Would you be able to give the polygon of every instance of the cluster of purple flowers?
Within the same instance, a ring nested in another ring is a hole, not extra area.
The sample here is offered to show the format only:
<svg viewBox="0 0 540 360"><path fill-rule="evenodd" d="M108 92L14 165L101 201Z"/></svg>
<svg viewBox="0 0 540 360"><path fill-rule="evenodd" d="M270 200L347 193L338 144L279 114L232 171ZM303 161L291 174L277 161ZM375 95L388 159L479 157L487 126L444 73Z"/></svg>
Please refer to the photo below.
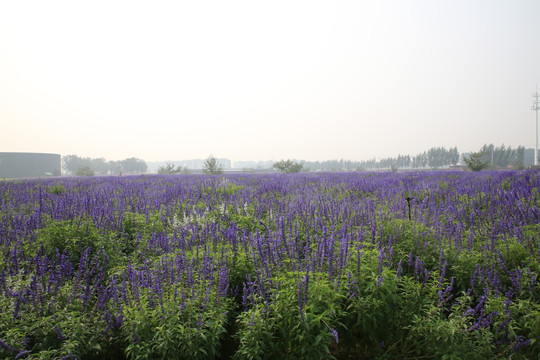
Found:
<svg viewBox="0 0 540 360"><path fill-rule="evenodd" d="M258 301L270 301L272 293L281 286L274 275L286 271L298 273L298 304L301 315L309 297L310 287L322 273L336 286L348 288L352 299L358 297L357 277L362 275L364 252L376 251L376 277L378 286L384 286L384 269L395 271L398 277L408 276L424 284L433 276L439 283L439 297L449 308L458 291L468 291L478 302L463 314L476 319L467 331L489 327L500 313L485 311L486 300L493 294L506 297L505 320L497 329L508 336L508 323L512 315L510 305L518 296L537 301L540 293L536 279L538 274L525 263L526 258L538 259L540 252L539 236L531 236L540 222L540 173L531 171L482 173L436 172L414 173L347 173L280 175L232 175L222 178L192 175L73 178L0 181L0 303L9 305L10 321L16 325L23 313L49 317L63 309L76 307L101 318L107 324L106 331L135 328L132 322L126 323L126 308L156 308L166 317L170 302L177 303L181 313L190 304L196 303L203 310L239 297L245 311ZM67 239L76 245L60 248L50 238L56 234L43 231L52 224L67 224L81 227L79 234L96 229L104 242L91 246L79 239ZM466 274L457 272L456 257L479 253L481 261L472 263ZM0 327L0 347L8 352L23 351L4 341L8 329ZM67 329L54 324L52 328L60 343L70 335ZM528 345L530 341L520 337L516 349ZM197 328L203 327L203 316L199 315ZM331 333L338 343L338 331L332 328ZM410 246L403 245L404 238L411 242Z"/></svg>

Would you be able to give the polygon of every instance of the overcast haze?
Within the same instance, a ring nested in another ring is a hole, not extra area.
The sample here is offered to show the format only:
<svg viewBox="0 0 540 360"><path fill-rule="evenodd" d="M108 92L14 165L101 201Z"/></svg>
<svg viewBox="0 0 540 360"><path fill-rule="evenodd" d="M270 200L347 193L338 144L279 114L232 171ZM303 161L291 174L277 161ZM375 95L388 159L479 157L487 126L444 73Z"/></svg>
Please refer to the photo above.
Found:
<svg viewBox="0 0 540 360"><path fill-rule="evenodd" d="M275 160L290 158L310 160L346 159L355 160L418 153L435 146L456 147L462 152L479 149L484 143L534 147L535 114L531 109L532 94L540 80L540 1L275 1L0 1L0 151L45 152L104 158L111 161L135 156L148 161L206 158L209 154L234 160Z"/></svg>

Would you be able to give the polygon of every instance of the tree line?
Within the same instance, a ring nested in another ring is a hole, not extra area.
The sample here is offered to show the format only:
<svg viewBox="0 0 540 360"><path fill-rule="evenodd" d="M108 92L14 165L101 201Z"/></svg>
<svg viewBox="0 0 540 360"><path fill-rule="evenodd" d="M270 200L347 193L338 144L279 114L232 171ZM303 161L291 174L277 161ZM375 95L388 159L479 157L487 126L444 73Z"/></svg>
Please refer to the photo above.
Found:
<svg viewBox="0 0 540 360"><path fill-rule="evenodd" d="M448 149L444 147L435 147L414 156L401 154L396 157L388 157L380 159L374 159L360 161L340 160L316 161L309 161L303 162L305 169L328 171L347 171L364 170L387 169L413 168L417 169L422 168L433 168L433 169L456 165L460 159L460 155L456 147Z"/></svg>
<svg viewBox="0 0 540 360"><path fill-rule="evenodd" d="M409 155L399 155L396 157L388 157L380 159L374 159L360 161L340 160L316 161L305 161L301 162L306 170L335 171L381 170L414 169L433 169L450 167L458 164L462 156L467 166L467 159L473 154L476 159L480 159L482 163L482 168L505 168L510 166L516 168L523 168L525 160L525 149L522 145L514 149L510 146L500 145L484 144L478 152L467 154L459 154L457 147L452 147L448 149L444 147L433 147L428 150L413 156Z"/></svg>
<svg viewBox="0 0 540 360"><path fill-rule="evenodd" d="M457 148L434 147L413 156L400 154L396 157L390 157L358 161L346 160L309 161L295 160L282 160L273 164L273 169L281 172L290 173L305 171L350 171L373 170L424 169L433 169L450 167L459 163L463 155L463 160L468 167L473 170L480 170L486 168L505 168L510 166L514 168L523 168L525 161L525 149L522 145L514 149L510 146L501 145L485 144L477 152L460 155ZM103 158L80 157L76 155L67 155L62 158L62 165L66 173L74 175L139 174L147 172L148 167L145 161L134 157L119 161L108 161ZM215 156L211 155L204 161L203 172L209 174L220 174L224 171L223 166ZM191 173L189 168L181 166L176 166L172 163L168 163L157 170L159 174L181 174Z"/></svg>
<svg viewBox="0 0 540 360"><path fill-rule="evenodd" d="M118 161L108 161L103 158L98 158L80 157L76 155L68 155L62 157L62 167L67 174L82 176L115 174L139 174L146 173L148 167L145 161L141 159L133 157Z"/></svg>
<svg viewBox="0 0 540 360"><path fill-rule="evenodd" d="M525 149L523 146L519 146L515 150L510 147L506 147L504 144L496 148L493 144L486 144L479 150L483 155L484 160L488 162L488 165L495 167L505 167L509 166L522 167L524 163Z"/></svg>
<svg viewBox="0 0 540 360"><path fill-rule="evenodd" d="M469 169L475 171L479 171L488 168L507 167L520 168L524 168L525 150L524 146L520 146L516 149L503 145L496 147L492 144L485 144L479 151L471 153L464 157L464 160Z"/></svg>

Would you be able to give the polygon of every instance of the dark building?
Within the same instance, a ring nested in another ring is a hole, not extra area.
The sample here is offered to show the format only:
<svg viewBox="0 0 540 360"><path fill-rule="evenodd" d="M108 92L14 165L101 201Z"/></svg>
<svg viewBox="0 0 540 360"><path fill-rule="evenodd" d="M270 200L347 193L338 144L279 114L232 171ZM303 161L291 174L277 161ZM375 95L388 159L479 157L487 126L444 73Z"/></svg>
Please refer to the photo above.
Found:
<svg viewBox="0 0 540 360"><path fill-rule="evenodd" d="M5 178L18 178L31 177L54 176L61 176L61 158L60 154L40 153L3 152L0 152L0 179Z"/></svg>

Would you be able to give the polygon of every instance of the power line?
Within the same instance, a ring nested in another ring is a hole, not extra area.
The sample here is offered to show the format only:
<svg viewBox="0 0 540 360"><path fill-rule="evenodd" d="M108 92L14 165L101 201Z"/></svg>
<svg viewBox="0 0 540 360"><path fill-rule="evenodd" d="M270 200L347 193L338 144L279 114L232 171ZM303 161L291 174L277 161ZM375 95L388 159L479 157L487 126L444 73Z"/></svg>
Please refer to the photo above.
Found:
<svg viewBox="0 0 540 360"><path fill-rule="evenodd" d="M536 143L534 157L534 162L535 166L538 166L538 115L538 111L540 108L540 93L539 95L538 90L536 87L536 91L533 97L533 103L532 108L536 113L536 129L535 133L536 139Z"/></svg>

